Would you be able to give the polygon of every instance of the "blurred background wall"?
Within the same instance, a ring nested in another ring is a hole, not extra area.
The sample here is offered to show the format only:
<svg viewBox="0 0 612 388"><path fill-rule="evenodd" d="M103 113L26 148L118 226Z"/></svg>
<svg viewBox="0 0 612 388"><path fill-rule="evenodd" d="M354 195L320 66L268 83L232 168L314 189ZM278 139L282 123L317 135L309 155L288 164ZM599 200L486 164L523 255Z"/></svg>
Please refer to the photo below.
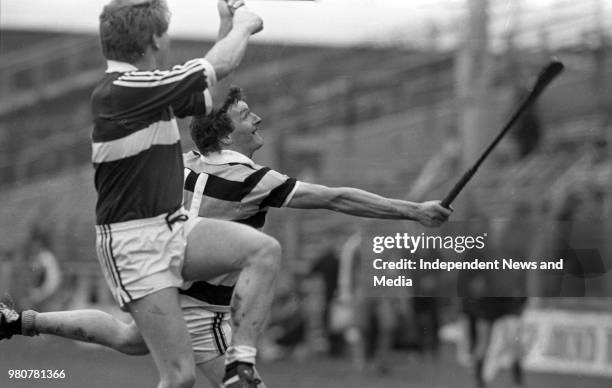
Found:
<svg viewBox="0 0 612 388"><path fill-rule="evenodd" d="M417 9L434 16L399 23L390 29L374 29L363 41L327 46L282 41L282 35L273 43L255 43L230 83L244 87L252 107L263 117L267 145L256 159L299 178L334 185L358 186L386 195L405 197L428 161L442 157L458 157L453 171L427 173L438 176L425 197L442 197L453 180L490 140L547 59L554 54L564 61L568 69L499 148L461 200L456 217L467 216L475 208L493 218L508 218L515 202L528 202L536 208L579 187L593 186L601 214L610 215L609 139L612 90L610 58L610 5L602 0L576 2L552 1L535 9L525 1L467 1L430 2ZM12 16L4 12L0 41L0 86L3 98L0 104L0 196L2 200L0 246L10 250L26 238L33 225L49 231L66 271L82 272L93 262L93 210L95 195L91 182L88 96L104 67L97 39L93 33L57 32L61 25L48 32L40 23L18 29L9 28ZM283 241L289 264L316 256L316 246L331 229L350 234L352 219L331 213L294 211L271 223L269 231ZM173 62L178 63L204 51L212 41L174 39ZM610 217L603 217L601 231L609 236ZM191 146L187 132L182 133L186 149ZM433 20L444 11L450 15L441 20ZM452 141L462 146L449 151ZM218 100L225 89L217 88Z"/></svg>

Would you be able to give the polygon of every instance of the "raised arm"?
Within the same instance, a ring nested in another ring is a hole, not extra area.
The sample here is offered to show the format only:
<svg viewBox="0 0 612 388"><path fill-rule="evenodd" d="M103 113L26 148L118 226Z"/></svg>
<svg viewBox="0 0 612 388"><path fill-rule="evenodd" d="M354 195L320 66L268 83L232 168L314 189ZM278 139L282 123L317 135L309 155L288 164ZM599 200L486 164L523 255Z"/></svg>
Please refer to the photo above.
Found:
<svg viewBox="0 0 612 388"><path fill-rule="evenodd" d="M300 182L287 206L292 208L311 209L326 209L362 217L386 219L403 219L416 221L425 226L432 227L439 226L448 219L451 211L441 206L439 201L429 201L420 203L387 198L360 189L345 187L332 188L321 185Z"/></svg>
<svg viewBox="0 0 612 388"><path fill-rule="evenodd" d="M235 10L244 5L244 0L217 0L217 6L220 18L220 24L217 39L219 41L226 37L231 30L233 26L233 15Z"/></svg>
<svg viewBox="0 0 612 388"><path fill-rule="evenodd" d="M206 72L207 78L207 89L211 88L217 81L226 76L239 65L245 50L249 34L245 31L249 31L249 27L244 25L238 29L244 30L243 35L247 37L242 39L239 31L230 37L230 41L225 41L232 30L234 24L233 19L236 10L244 6L244 0L218 0L217 5L220 21L217 43L206 56L211 70ZM212 105L212 97L209 90L202 92L198 90L190 94L174 100L172 104L176 117L183 117L204 114L211 111ZM229 54L226 53L233 45L237 45L237 51ZM249 17L247 13L247 16L240 16L244 19ZM249 14L255 18L259 17Z"/></svg>
<svg viewBox="0 0 612 388"><path fill-rule="evenodd" d="M228 75L238 67L244 55L248 43L249 37L263 29L263 22L261 18L249 10L245 6L241 6L233 11L232 26L228 33L212 47L210 51L206 54L205 58L214 68L217 80L220 80ZM222 20L220 28L220 35L224 34L228 26L227 24L224 25ZM220 14L223 8L220 8ZM219 7L223 6L219 3Z"/></svg>

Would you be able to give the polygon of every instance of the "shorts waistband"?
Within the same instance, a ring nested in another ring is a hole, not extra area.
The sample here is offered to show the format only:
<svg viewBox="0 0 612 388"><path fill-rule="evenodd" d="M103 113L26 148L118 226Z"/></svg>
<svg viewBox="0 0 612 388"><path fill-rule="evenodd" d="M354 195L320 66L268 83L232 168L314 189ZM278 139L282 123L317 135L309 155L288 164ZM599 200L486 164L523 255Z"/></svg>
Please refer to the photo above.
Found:
<svg viewBox="0 0 612 388"><path fill-rule="evenodd" d="M183 216L187 217L187 211L182 207L181 207L175 211L161 214L157 216L149 218L131 220L122 222L107 224L95 225L96 232L99 236L104 233L104 228L109 226L112 231L124 231L136 229L149 226L163 225L167 225L169 218L173 219L176 217Z"/></svg>

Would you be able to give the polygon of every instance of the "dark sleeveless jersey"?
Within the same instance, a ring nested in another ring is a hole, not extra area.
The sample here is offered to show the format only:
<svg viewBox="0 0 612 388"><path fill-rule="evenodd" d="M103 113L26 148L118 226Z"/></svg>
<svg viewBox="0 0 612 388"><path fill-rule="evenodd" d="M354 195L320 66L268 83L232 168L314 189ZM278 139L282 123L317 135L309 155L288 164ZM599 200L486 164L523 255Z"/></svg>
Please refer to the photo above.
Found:
<svg viewBox="0 0 612 388"><path fill-rule="evenodd" d="M213 106L207 88L215 82L214 69L205 59L194 59L170 70L140 71L128 63L110 61L106 76L98 85L92 95L92 110L94 121L92 137L92 159L95 169L95 185L98 195L96 210L96 223L100 225L153 217L176 210L182 202L183 165L179 131L175 118L205 113Z"/></svg>

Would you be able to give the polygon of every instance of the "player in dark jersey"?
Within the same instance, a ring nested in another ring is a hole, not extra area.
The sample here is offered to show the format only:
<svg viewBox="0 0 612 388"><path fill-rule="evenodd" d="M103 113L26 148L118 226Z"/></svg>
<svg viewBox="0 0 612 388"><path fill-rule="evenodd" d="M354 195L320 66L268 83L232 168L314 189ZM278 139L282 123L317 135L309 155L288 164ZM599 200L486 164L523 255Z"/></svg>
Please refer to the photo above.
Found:
<svg viewBox="0 0 612 388"><path fill-rule="evenodd" d="M146 342L160 374L159 387L191 387L195 380L195 370L188 332L178 301L178 288L187 280L208 278L214 271L208 261L214 260L215 244L223 245L222 241L210 239L209 231L193 225L190 239L212 244L194 256L188 245L185 222L187 217L182 206L182 188L183 166L179 134L175 118L209 112L212 104L208 88L235 69L241 60L250 36L262 29L262 21L236 0L218 1L218 8L221 19L220 39L203 58L194 59L168 70L163 70L169 47L169 13L165 0L114 0L105 6L100 16L100 36L103 53L107 61L106 75L94 90L91 99L94 122L92 137L92 159L95 169L95 185L98 195L96 210L96 248L105 278L117 302L132 315ZM243 271L249 276L262 278L262 283L241 281L241 293L250 303L235 303L236 316L243 321L228 352L236 362L254 360L254 348L258 330L267 310L276 274L274 270L280 258L278 244L267 237L251 237L246 230L240 251L222 251L244 261ZM253 264L249 258L260 256L260 262ZM184 277L182 270L188 268L191 278Z"/></svg>
<svg viewBox="0 0 612 388"><path fill-rule="evenodd" d="M345 187L335 188L302 182L255 163L251 160L252 154L264 144L258 132L261 119L251 112L240 89L233 88L221 109L193 119L191 125L192 138L200 151L184 153L185 169L184 198L191 220L197 220L199 227L215 228L215 217L262 229L268 207L285 207L333 210L361 217L414 220L426 226L438 226L448 218L450 211L440 206L437 200L419 203L390 199L358 189ZM203 281L195 282L181 291L181 306L189 328L197 364L215 386L219 386L223 369L223 356L232 332L227 321L230 309L229 303L237 278L236 269L231 269ZM135 324L125 324L105 313L93 310L37 314L33 332L54 334L85 341L99 343L129 354L140 354L148 352ZM207 249L202 243L201 249Z"/></svg>

